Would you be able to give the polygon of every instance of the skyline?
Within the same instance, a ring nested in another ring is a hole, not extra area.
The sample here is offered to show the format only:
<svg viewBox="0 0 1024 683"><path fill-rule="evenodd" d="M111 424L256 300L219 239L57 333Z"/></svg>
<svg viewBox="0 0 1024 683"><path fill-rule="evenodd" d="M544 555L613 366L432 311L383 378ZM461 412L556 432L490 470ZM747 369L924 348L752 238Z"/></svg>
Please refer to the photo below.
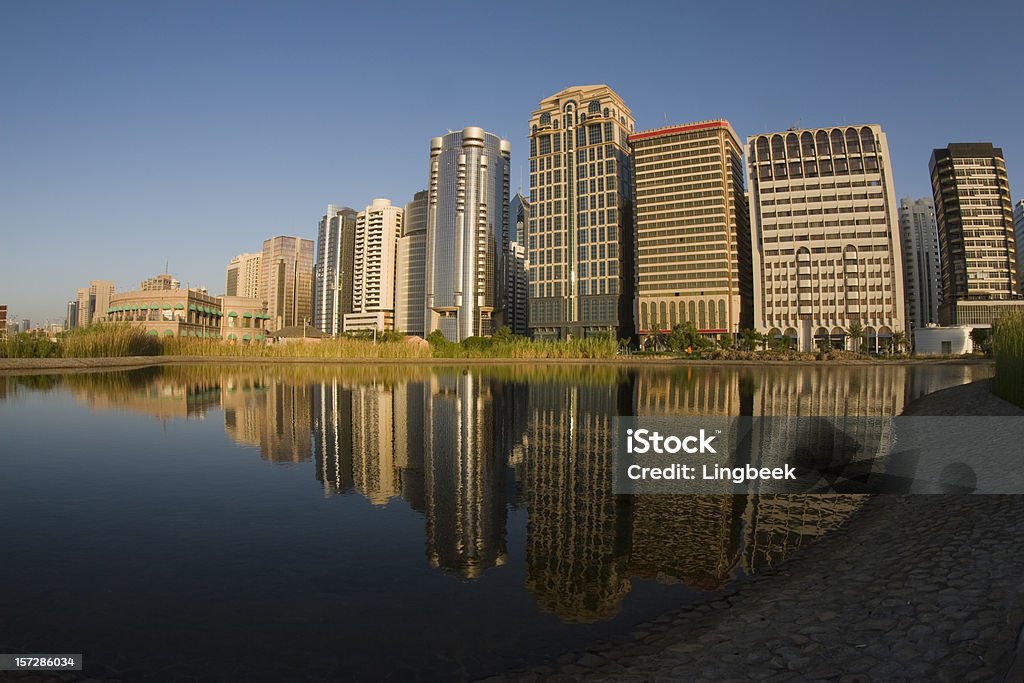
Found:
<svg viewBox="0 0 1024 683"><path fill-rule="evenodd" d="M796 12L754 6L738 14L714 7L640 9L624 14L627 34L610 43L603 22L616 4L588 5L586 17L566 6L535 12L528 2L515 12L460 4L442 12L384 6L353 9L312 2L293 7L256 4L145 6L108 2L102 5L6 5L0 9L0 94L7 105L0 123L0 226L6 243L0 277L0 299L18 319L60 319L75 290L93 279L112 279L121 292L162 271L166 260L182 284L222 293L227 262L278 234L313 239L327 203L363 207L382 196L401 207L428 184L430 138L477 125L511 141L510 191L528 191L528 121L542 99L570 85L606 84L622 96L641 130L720 117L728 119L743 141L757 133L843 124L879 124L888 133L897 198L931 196L927 162L932 150L954 142L990 142L1005 152L1014 202L1024 196L1024 145L1018 129L1024 98L1010 86L1016 54L1010 40L988 43L981 68L941 40L950 25L972 35L1021 22L1024 8L997 2L972 12L955 5L863 6L854 11L795 2ZM724 54L719 33L686 27L713 23L733 30ZM838 38L859 38L865 48L834 50ZM467 11L484 30L476 33L458 28ZM722 62L719 69L698 68L711 53ZM387 50L380 50L380 31L394 31ZM845 78L830 90L828 76L837 72ZM436 40L458 30L458 40Z"/></svg>

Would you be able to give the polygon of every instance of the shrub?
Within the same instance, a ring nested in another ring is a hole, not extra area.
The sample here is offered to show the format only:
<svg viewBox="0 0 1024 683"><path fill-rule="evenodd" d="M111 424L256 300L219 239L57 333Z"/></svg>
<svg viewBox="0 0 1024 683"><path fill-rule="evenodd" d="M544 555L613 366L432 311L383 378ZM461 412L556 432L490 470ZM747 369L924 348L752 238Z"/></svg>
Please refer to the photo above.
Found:
<svg viewBox="0 0 1024 683"><path fill-rule="evenodd" d="M995 358L994 391L998 396L1019 406L1024 407L1024 310L1002 314L993 324L991 339Z"/></svg>

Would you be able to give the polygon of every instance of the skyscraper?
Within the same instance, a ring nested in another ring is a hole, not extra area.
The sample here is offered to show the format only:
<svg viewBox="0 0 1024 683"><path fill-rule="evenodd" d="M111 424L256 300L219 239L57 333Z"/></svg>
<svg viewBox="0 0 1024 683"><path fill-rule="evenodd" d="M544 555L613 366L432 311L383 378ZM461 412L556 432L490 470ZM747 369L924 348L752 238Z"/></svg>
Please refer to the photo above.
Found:
<svg viewBox="0 0 1024 683"><path fill-rule="evenodd" d="M862 345L872 352L886 348L894 332L905 332L902 259L895 194L886 136L877 124L789 131L748 137L748 163L754 290L755 329L776 340L785 337L803 352L824 346L846 348L851 329L863 331Z"/></svg>
<svg viewBox="0 0 1024 683"><path fill-rule="evenodd" d="M934 149L929 163L940 246L943 297L939 312L940 322L949 325L987 326L1003 312L1024 304L1017 292L1016 250L1009 184L1002 150L989 143L953 143L942 149Z"/></svg>
<svg viewBox="0 0 1024 683"><path fill-rule="evenodd" d="M243 253L233 258L227 266L225 291L227 296L239 296L256 299L260 297L259 279L261 268L262 252L255 253Z"/></svg>
<svg viewBox="0 0 1024 683"><path fill-rule="evenodd" d="M475 126L459 130L431 140L428 200L424 325L427 331L439 330L452 342L475 336L485 336L493 333L493 321L503 315L505 302L501 300L502 286L500 275L504 257L502 239L507 230L509 193L509 165L510 143Z"/></svg>
<svg viewBox="0 0 1024 683"><path fill-rule="evenodd" d="M1014 231L1016 247L1016 253L1018 284L1017 292L1024 294L1024 200L1020 200L1014 207Z"/></svg>
<svg viewBox="0 0 1024 683"><path fill-rule="evenodd" d="M312 311L313 257L314 245L312 240L291 236L278 236L264 241L261 259L260 292L259 300L267 302L267 310L270 317L268 330L273 331L289 326L302 325L310 322Z"/></svg>
<svg viewBox="0 0 1024 683"><path fill-rule="evenodd" d="M69 330L77 326L78 322L78 300L69 300L67 303L64 329Z"/></svg>
<svg viewBox="0 0 1024 683"><path fill-rule="evenodd" d="M428 192L425 190L415 193L413 200L406 204L403 235L398 242L396 274L396 300L395 305L396 329L410 335L425 336L424 328L426 244Z"/></svg>
<svg viewBox="0 0 1024 683"><path fill-rule="evenodd" d="M727 120L713 120L637 133L630 136L635 175L635 202L637 257L637 289L639 334L644 335L656 330L666 331L681 323L691 322L700 332L737 334L744 325L740 315L752 306L749 249L741 250L741 244L750 245L749 218L743 185L742 144ZM741 253L748 258L741 265Z"/></svg>
<svg viewBox="0 0 1024 683"><path fill-rule="evenodd" d="M402 232L404 210L391 204L390 200L378 198L357 215L356 221L352 284L352 312L344 315L344 328L346 332L372 330L395 330L395 289L397 245Z"/></svg>
<svg viewBox="0 0 1024 683"><path fill-rule="evenodd" d="M355 244L355 229L357 212L353 209L330 204L319 224L313 298L313 326L330 335L337 335L344 330L344 315L352 312L352 279Z"/></svg>
<svg viewBox="0 0 1024 683"><path fill-rule="evenodd" d="M530 121L530 216L526 254L529 267L529 323L533 336L545 338L581 337L609 332L623 338L633 334L633 288L632 165L627 138L635 124L622 99L606 85L572 86L541 101Z"/></svg>
<svg viewBox="0 0 1024 683"><path fill-rule="evenodd" d="M528 318L528 281L525 240L529 218L530 202L521 193L517 192L510 203L509 214L509 240L506 255L507 261L505 269L505 286L507 305L505 323L514 334L524 336L529 333Z"/></svg>
<svg viewBox="0 0 1024 683"><path fill-rule="evenodd" d="M930 323L937 323L941 281L937 231L933 206L930 198L911 199L902 198L899 208L904 270L907 321L908 333Z"/></svg>
<svg viewBox="0 0 1024 683"><path fill-rule="evenodd" d="M112 281L98 280L92 280L88 287L78 289L76 296L77 311L78 317L76 327L85 327L95 323L104 321L110 304L110 298L115 294L115 285Z"/></svg>

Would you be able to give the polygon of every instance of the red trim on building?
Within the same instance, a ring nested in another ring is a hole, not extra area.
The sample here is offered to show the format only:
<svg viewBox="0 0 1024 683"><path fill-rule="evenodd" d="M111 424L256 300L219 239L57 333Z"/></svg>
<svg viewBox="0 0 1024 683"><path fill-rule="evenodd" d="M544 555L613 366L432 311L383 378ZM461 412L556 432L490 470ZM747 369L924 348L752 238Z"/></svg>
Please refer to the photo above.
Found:
<svg viewBox="0 0 1024 683"><path fill-rule="evenodd" d="M712 128L728 128L729 124L725 121L713 121L707 122L666 128L633 134L628 136L628 140L631 141L672 134Z"/></svg>

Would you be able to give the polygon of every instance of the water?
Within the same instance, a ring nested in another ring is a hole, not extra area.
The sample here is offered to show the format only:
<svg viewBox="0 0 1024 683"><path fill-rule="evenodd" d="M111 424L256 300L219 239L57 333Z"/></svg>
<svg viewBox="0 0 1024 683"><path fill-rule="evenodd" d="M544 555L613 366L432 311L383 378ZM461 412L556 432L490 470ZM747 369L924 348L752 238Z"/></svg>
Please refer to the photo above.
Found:
<svg viewBox="0 0 1024 683"><path fill-rule="evenodd" d="M217 366L167 367L112 373L0 378L0 652L84 652L87 674L135 680L304 680L469 678L545 660L620 632L778 563L839 526L864 503L859 496L612 496L610 418L622 414L891 415L922 394L991 375L990 365L591 367L481 367Z"/></svg>

